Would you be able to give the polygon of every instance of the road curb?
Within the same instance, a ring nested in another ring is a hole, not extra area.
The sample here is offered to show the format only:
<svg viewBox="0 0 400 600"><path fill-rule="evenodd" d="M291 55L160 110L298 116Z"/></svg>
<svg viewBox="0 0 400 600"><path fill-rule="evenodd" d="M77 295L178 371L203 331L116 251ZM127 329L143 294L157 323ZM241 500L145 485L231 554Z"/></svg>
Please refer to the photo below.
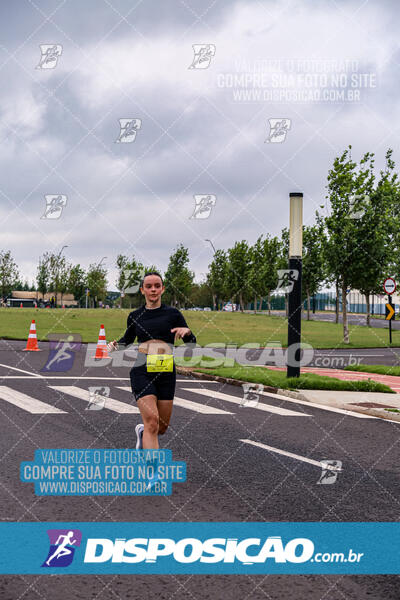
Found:
<svg viewBox="0 0 400 600"><path fill-rule="evenodd" d="M394 413L382 408L369 408L356 406L342 403L340 406L335 407L342 409L392 421L400 422L400 413ZM176 368L177 373L184 375L189 375L196 379L216 381L221 383L225 383L239 387L246 383L251 383L246 381L219 376L196 371L189 367L177 367ZM286 396L290 398L297 399L315 404L317 402L309 400L303 393L297 391L278 388L264 385L264 391ZM325 406L323 403L321 407ZM361 394L364 392L358 392ZM327 404L326 406L331 406Z"/></svg>

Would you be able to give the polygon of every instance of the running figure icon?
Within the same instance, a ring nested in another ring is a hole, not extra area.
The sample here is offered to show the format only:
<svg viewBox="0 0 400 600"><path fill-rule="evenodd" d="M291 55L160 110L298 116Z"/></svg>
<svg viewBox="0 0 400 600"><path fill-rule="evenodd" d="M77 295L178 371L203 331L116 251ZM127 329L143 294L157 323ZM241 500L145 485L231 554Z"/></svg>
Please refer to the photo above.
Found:
<svg viewBox="0 0 400 600"><path fill-rule="evenodd" d="M54 553L50 556L46 562L46 565L50 566L50 562L54 559L57 558L57 559L67 555L72 554L72 550L66 546L70 545L74 545L77 541L77 540L72 539L74 535L73 531L69 531L67 535L60 535L55 543L58 546ZM60 542L61 538L64 541Z"/></svg>

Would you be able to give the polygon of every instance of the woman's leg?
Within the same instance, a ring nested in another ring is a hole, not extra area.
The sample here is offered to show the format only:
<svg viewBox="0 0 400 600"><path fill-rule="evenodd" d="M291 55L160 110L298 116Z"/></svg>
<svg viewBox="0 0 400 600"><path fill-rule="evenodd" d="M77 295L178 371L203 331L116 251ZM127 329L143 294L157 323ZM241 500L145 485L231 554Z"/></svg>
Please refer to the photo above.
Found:
<svg viewBox="0 0 400 600"><path fill-rule="evenodd" d="M144 426L143 437L143 449L158 449L159 447L158 441L159 423L159 414L157 404L157 397L154 395L146 395L138 399L137 402L143 421Z"/></svg>
<svg viewBox="0 0 400 600"><path fill-rule="evenodd" d="M158 434L161 435L165 433L168 427L172 411L173 405L173 400L157 400L157 404L159 416L159 425Z"/></svg>

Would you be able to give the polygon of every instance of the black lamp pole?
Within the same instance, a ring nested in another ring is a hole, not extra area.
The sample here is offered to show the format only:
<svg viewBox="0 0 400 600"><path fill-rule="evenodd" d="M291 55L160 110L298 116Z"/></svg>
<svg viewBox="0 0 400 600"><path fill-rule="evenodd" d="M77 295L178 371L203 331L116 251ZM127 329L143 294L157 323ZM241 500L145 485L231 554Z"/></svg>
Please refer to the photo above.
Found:
<svg viewBox="0 0 400 600"><path fill-rule="evenodd" d="M300 377L300 366L301 350L300 346L301 338L302 289L302 238L303 218L302 214L303 210L303 193L297 192L292 192L290 196L289 267L289 275L288 279L293 285L292 289L289 293L288 335L287 368L287 377Z"/></svg>

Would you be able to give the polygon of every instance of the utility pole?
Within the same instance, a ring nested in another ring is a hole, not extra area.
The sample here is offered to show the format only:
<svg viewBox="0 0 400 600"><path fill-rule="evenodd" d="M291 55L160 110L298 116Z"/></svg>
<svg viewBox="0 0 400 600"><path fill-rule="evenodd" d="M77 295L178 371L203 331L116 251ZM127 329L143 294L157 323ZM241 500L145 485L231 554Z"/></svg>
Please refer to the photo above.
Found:
<svg viewBox="0 0 400 600"><path fill-rule="evenodd" d="M300 377L301 335L302 293L302 260L303 238L303 193L299 192L294 192L290 194L290 217L289 240L289 270L288 279L292 286L289 292L288 337L287 364L287 377Z"/></svg>

